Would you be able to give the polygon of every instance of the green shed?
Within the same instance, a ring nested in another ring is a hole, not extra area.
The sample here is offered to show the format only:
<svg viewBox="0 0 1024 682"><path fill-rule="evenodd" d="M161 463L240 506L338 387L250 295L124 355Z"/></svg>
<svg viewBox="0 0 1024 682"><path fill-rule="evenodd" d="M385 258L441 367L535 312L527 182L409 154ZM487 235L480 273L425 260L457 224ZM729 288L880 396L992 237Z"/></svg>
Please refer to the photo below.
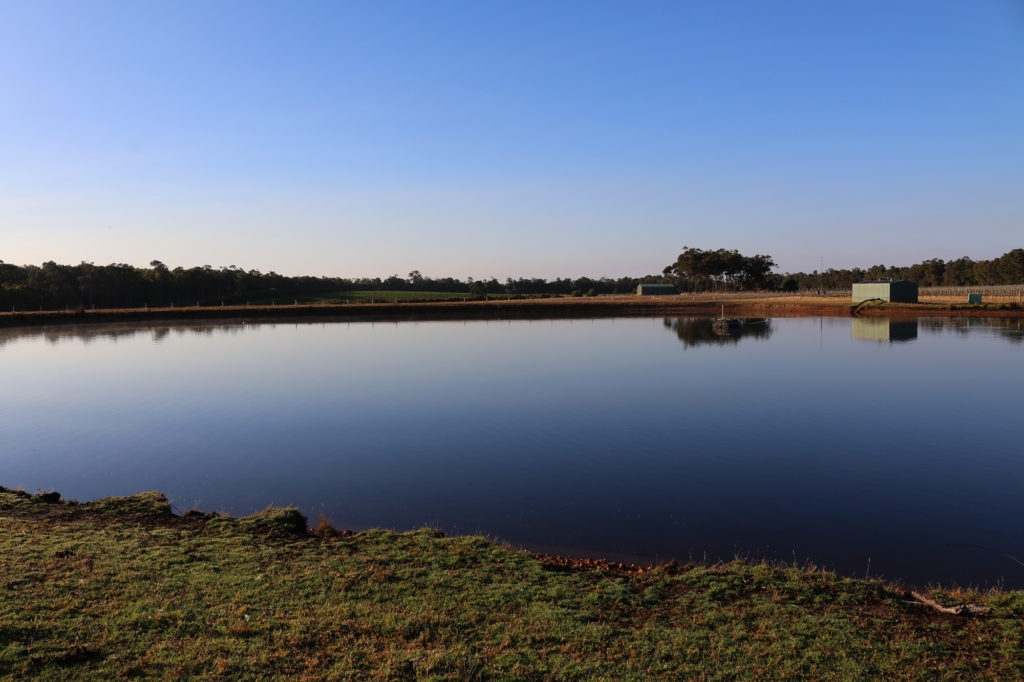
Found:
<svg viewBox="0 0 1024 682"><path fill-rule="evenodd" d="M637 293L639 295L676 295L678 292L674 285L668 284L646 283L638 284Z"/></svg>
<svg viewBox="0 0 1024 682"><path fill-rule="evenodd" d="M876 299L887 302L918 303L918 287L916 283L902 280L872 280L854 283L852 289L852 301L856 303Z"/></svg>

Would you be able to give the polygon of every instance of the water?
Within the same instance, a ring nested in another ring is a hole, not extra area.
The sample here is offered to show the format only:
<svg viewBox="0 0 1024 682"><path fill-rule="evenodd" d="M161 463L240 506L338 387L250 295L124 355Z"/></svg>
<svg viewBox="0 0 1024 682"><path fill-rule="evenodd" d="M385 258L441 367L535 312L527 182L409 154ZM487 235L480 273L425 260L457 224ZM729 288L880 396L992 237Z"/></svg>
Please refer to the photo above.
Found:
<svg viewBox="0 0 1024 682"><path fill-rule="evenodd" d="M1024 338L1019 321L905 321L802 318L747 321L730 336L715 335L709 319L595 319L591 320L279 324L0 331L0 485L59 490L66 498L89 499L155 489L167 493L178 512L194 507L243 515L272 504L297 506L314 521L321 514L342 528L435 526L454 533L481 533L528 548L638 561L766 557L909 581L1024 587L1024 462L1021 433Z"/></svg>

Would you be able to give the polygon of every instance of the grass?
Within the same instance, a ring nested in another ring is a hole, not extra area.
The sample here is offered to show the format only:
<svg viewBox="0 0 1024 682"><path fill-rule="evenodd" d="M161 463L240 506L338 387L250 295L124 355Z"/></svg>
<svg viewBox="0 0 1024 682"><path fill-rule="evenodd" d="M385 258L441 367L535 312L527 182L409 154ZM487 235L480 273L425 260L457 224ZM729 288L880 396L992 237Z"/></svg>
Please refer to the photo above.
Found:
<svg viewBox="0 0 1024 682"><path fill-rule="evenodd" d="M373 302L396 302L460 300L467 298L473 298L469 294L449 292L405 291L383 290L356 290L352 291L342 291L324 292L296 299L300 304L325 302L334 304L350 302L356 303ZM259 304L269 304L271 299L259 299ZM292 300L279 299L276 303L292 303Z"/></svg>
<svg viewBox="0 0 1024 682"><path fill-rule="evenodd" d="M318 295L307 302L319 302L342 303L349 302L358 303L375 302L382 303L403 302L412 302L482 300L479 296L463 292L396 291L392 290L358 290L334 292ZM551 295L536 295L532 296L498 293L490 293L487 298L491 300L499 300L529 298L551 298ZM300 304L304 301L299 299Z"/></svg>
<svg viewBox="0 0 1024 682"><path fill-rule="evenodd" d="M357 291L339 292L333 298L344 298L356 301L366 301L370 299L378 301L397 301L420 300L461 300L472 297L468 293L443 292L406 291L374 290L370 291Z"/></svg>
<svg viewBox="0 0 1024 682"><path fill-rule="evenodd" d="M765 676L824 679L927 678L1024 678L1024 592L932 595L939 599L971 600L994 607L992 616L972 618L945 615L911 601L900 589L879 582L847 579L815 570L742 563L640 570L601 562L542 559L477 537L445 537L436 531L340 533L325 524L310 532L296 510L271 509L243 520L201 514L173 515L164 497L155 493L76 504L0 489L0 677L88 679L131 676L203 678L568 679L759 679Z"/></svg>

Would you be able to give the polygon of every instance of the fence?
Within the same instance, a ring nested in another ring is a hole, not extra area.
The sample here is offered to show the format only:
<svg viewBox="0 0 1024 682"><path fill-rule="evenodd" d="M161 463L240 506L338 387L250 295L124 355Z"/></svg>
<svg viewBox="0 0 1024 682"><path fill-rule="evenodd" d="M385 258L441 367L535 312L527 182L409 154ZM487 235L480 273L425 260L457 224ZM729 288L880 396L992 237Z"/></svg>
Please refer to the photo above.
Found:
<svg viewBox="0 0 1024 682"><path fill-rule="evenodd" d="M990 297L997 298L1014 298L1019 300L1024 298L1024 284L1010 285L964 286L949 287L945 286L921 287L918 292L920 297L965 297L971 293L981 294L986 298Z"/></svg>
<svg viewBox="0 0 1024 682"><path fill-rule="evenodd" d="M813 290L803 290L794 292L747 290L725 292L721 291L696 292L696 293L685 292L679 295L684 297L689 296L695 298L736 299L765 298L790 298L796 296L805 297L810 296L831 297L836 298L843 297L850 298L852 289L846 288L838 288L830 289L820 292Z"/></svg>
<svg viewBox="0 0 1024 682"><path fill-rule="evenodd" d="M1024 302L1024 284L1010 285L963 286L953 287L919 287L919 299L932 298L958 298L966 302L968 293L981 294L986 302L994 300ZM851 288L831 288L820 292L813 290L801 290L797 292L767 291L703 292L692 294L685 293L681 296L722 299L726 300L736 298L778 298L795 297L850 298L852 294Z"/></svg>

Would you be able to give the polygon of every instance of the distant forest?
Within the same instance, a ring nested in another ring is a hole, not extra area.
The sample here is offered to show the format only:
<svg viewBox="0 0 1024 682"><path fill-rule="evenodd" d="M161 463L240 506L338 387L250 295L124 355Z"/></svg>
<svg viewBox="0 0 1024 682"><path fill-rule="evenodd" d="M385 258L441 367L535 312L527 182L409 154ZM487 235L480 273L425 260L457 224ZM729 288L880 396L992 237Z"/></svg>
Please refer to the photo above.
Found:
<svg viewBox="0 0 1024 682"><path fill-rule="evenodd" d="M154 259L146 269L124 264L96 265L89 263L62 265L51 261L38 265L17 266L0 261L0 310L83 308L163 307L168 306L261 304L303 302L344 302L347 293L382 291L423 292L425 297L434 292L460 293L469 298L480 299L488 295L531 296L570 295L589 296L606 293L634 293L639 283L667 281L662 275L613 279L563 278L548 280L538 278L465 280L448 277L432 278L413 270L404 278L394 275L386 278L294 277L231 266L218 268L208 266L172 269Z"/></svg>
<svg viewBox="0 0 1024 682"><path fill-rule="evenodd" d="M822 286L826 289L839 288L850 288L855 281L890 278L914 281L921 287L942 286L976 286L1024 284L1024 249L1019 248L1009 251L998 258L975 261L965 257L954 260L930 259L911 266L895 266L875 265L865 269L828 269L821 273ZM819 273L814 272L775 275L777 289L788 290L811 290L819 288Z"/></svg>
<svg viewBox="0 0 1024 682"><path fill-rule="evenodd" d="M124 264L96 265L89 263L63 265L53 262L21 266L0 262L0 310L20 309L150 307L255 303L280 303L344 300L346 292L386 291L463 293L467 298L481 298L488 295L527 296L633 293L639 283L673 283L682 291L737 290L753 289L790 291L847 288L857 280L887 278L914 280L922 286L962 286L1024 283L1024 249L1015 249L996 259L973 261L966 257L947 262L936 258L909 266L887 266L781 274L769 272L776 264L766 255L745 256L730 250L707 251L687 248L660 274L641 277L553 279L523 278L501 281L427 277L415 270L403 278L395 275L386 278L290 277L271 272L228 267L170 268L155 259L147 269Z"/></svg>

